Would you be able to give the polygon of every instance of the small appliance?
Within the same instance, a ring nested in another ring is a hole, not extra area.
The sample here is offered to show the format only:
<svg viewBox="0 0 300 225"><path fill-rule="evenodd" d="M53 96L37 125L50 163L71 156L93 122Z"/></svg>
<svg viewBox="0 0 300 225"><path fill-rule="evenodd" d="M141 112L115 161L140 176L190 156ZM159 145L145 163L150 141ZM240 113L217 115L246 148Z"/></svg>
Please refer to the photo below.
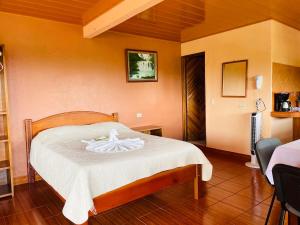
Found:
<svg viewBox="0 0 300 225"><path fill-rule="evenodd" d="M275 93L274 96L274 101L275 99L274 106L274 111L284 112L289 111L290 111L291 104L289 100L289 93L283 92L279 93Z"/></svg>

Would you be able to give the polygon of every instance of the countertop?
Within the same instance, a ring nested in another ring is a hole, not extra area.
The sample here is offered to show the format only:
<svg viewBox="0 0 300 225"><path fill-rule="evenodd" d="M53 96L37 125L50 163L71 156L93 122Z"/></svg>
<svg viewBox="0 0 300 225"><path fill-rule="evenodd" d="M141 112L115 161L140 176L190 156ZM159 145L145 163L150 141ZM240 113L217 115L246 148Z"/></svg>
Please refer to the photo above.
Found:
<svg viewBox="0 0 300 225"><path fill-rule="evenodd" d="M271 116L273 117L284 118L300 118L300 112L271 112Z"/></svg>

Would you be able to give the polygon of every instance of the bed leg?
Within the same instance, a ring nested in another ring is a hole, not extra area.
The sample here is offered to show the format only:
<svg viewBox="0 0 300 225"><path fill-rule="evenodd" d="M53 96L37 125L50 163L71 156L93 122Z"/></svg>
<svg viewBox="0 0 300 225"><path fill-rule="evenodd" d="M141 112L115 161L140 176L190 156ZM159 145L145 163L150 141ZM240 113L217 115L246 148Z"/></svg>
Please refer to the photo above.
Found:
<svg viewBox="0 0 300 225"><path fill-rule="evenodd" d="M27 169L28 183L34 183L35 181L35 174L36 174L34 169L33 168L30 163L30 158L29 160L31 146L32 136L32 120L30 119L26 119L24 122L25 126L25 130L26 146L27 165Z"/></svg>
<svg viewBox="0 0 300 225"><path fill-rule="evenodd" d="M35 179L36 175L35 171L31 165L30 164L29 162L28 169L28 183L32 183L31 184L35 182Z"/></svg>
<svg viewBox="0 0 300 225"><path fill-rule="evenodd" d="M205 195L206 191L206 183L202 181L202 167L201 165L197 165L196 168L196 176L194 180L194 199L197 200Z"/></svg>
<svg viewBox="0 0 300 225"><path fill-rule="evenodd" d="M198 178L197 176L194 180L194 199L197 200L199 199L199 185Z"/></svg>

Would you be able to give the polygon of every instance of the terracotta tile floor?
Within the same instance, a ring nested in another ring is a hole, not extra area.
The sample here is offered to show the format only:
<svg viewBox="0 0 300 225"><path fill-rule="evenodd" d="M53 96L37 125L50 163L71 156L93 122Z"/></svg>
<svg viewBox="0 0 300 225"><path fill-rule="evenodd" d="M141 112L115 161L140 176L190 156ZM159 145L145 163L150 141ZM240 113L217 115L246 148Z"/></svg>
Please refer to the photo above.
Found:
<svg viewBox="0 0 300 225"><path fill-rule="evenodd" d="M263 225L272 193L272 189L266 182L258 170L252 170L244 166L244 162L235 159L214 155L207 155L214 166L214 172L213 179L207 183L208 188L206 197L205 197L196 202L193 198L193 184L191 183L176 186L138 200L123 206L98 215L90 220L89 224L94 225L183 225L199 224L210 225ZM61 215L62 204L49 188L42 182L38 182L33 185L21 185L16 188L14 199L5 199L0 201L0 225L41 225L45 224L58 225L72 224ZM277 224L277 221L280 208L277 201L272 214L270 224Z"/></svg>

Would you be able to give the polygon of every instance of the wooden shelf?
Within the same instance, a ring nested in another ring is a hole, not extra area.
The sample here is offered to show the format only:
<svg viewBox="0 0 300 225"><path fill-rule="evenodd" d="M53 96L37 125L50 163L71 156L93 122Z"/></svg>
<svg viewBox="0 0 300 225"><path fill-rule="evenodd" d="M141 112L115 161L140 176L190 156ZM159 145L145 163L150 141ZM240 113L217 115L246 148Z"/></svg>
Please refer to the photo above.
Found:
<svg viewBox="0 0 300 225"><path fill-rule="evenodd" d="M300 112L271 112L271 116L273 117L280 118L293 118L293 140L297 140L300 139Z"/></svg>
<svg viewBox="0 0 300 225"><path fill-rule="evenodd" d="M10 169L10 165L9 160L4 160L0 161L0 171L1 171L5 170Z"/></svg>
<svg viewBox="0 0 300 225"><path fill-rule="evenodd" d="M271 116L273 117L282 118L300 118L300 112L277 112L273 111L275 112L271 112Z"/></svg>
<svg viewBox="0 0 300 225"><path fill-rule="evenodd" d="M0 116L0 128L1 132L0 137L0 156L1 154L0 167L1 176L1 180L0 191L0 198L4 197L13 196L14 194L13 175L12 157L12 152L10 142L10 138L8 135L10 134L9 130L8 111L8 97L6 69L5 60L5 50L3 45L0 45L0 50L2 54L0 57L0 62L4 68L1 72L0 81ZM3 178L2 176L5 172L5 176Z"/></svg>
<svg viewBox="0 0 300 225"><path fill-rule="evenodd" d="M151 125L147 126L143 126L130 128L136 131L141 132L147 134L158 136L162 136L162 128L163 127L154 125Z"/></svg>
<svg viewBox="0 0 300 225"><path fill-rule="evenodd" d="M0 185L0 198L12 196L13 195L12 191L11 186L10 184L6 184L4 185Z"/></svg>

